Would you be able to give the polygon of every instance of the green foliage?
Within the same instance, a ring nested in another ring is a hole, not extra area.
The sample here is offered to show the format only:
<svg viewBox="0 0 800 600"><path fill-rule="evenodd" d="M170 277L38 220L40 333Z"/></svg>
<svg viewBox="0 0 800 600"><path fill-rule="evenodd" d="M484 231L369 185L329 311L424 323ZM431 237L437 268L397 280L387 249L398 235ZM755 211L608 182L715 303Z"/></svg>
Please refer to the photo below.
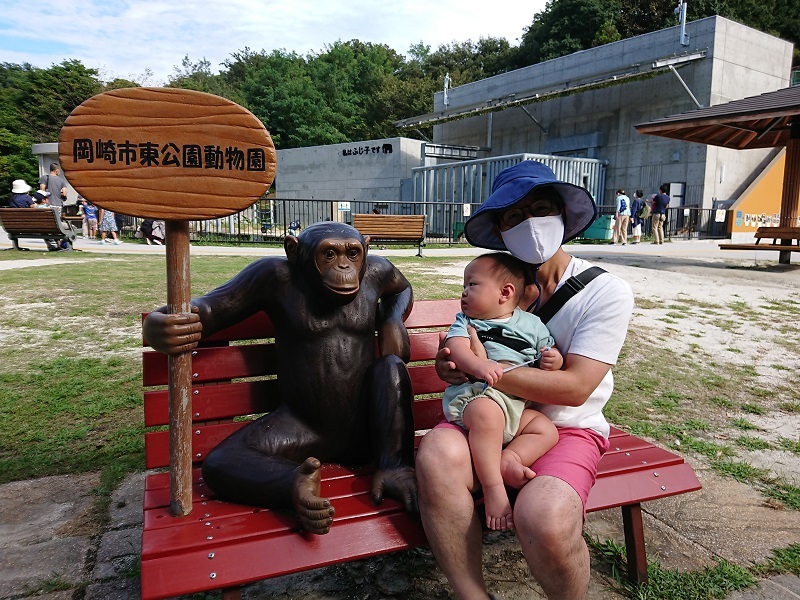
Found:
<svg viewBox="0 0 800 600"><path fill-rule="evenodd" d="M724 598L734 591L748 588L756 584L757 580L751 572L744 568L724 560L719 560L715 566L691 571L682 571L675 569L664 569L655 562L648 562L648 583L636 586L630 583L626 578L627 566L624 547L611 540L602 541L584 536L593 556L610 575L618 587L626 596L640 600L707 600ZM796 565L797 557L786 553L779 555L775 551L774 572L786 572Z"/></svg>

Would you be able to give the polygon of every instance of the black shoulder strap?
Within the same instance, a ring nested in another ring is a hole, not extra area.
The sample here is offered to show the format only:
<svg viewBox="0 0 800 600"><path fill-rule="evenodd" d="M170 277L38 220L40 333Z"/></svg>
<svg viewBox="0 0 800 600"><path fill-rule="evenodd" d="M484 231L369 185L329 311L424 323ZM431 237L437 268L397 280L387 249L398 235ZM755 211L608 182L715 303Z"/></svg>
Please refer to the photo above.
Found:
<svg viewBox="0 0 800 600"><path fill-rule="evenodd" d="M508 338L504 336L500 327L492 327L487 330L477 332L478 339L482 342L491 341L512 349L518 352L522 352L530 348L530 344L521 339L516 339Z"/></svg>
<svg viewBox="0 0 800 600"><path fill-rule="evenodd" d="M545 324L565 305L567 301L584 288L591 281L599 275L607 271L597 266L594 266L576 275L569 278L551 297L539 310L534 312Z"/></svg>

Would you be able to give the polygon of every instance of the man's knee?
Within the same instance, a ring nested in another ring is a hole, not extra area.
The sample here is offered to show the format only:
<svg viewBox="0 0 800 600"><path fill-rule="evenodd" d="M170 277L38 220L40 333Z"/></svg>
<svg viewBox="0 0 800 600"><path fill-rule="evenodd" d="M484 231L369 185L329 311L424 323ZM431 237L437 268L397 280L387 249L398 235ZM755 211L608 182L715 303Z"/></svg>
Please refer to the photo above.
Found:
<svg viewBox="0 0 800 600"><path fill-rule="evenodd" d="M416 455L415 464L417 476L421 486L428 480L434 483L450 479L448 474L468 466L471 470L471 461L468 446L464 437L460 432L444 429L433 429L423 437ZM459 440L458 435L463 439L463 443L452 443Z"/></svg>
<svg viewBox="0 0 800 600"><path fill-rule="evenodd" d="M541 544L558 545L580 535L583 527L583 506L577 493L563 481L550 477L538 477L522 489L528 493L520 493L514 508L514 524L521 539L527 539Z"/></svg>

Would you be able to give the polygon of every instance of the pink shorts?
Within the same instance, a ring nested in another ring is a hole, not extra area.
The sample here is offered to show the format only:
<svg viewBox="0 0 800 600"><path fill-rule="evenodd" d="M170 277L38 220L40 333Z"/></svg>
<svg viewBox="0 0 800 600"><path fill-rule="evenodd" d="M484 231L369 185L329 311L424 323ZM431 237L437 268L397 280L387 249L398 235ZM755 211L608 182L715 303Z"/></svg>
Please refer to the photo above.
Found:
<svg viewBox="0 0 800 600"><path fill-rule="evenodd" d="M544 475L558 478L572 487L579 495L585 510L586 502L590 491L596 480L597 466L602 456L609 448L611 442L598 433L588 429L570 428L557 428L559 435L559 441L555 446L536 461L531 466L538 476ZM435 428L447 427L460 431L467 437L468 432L453 424L443 421L435 426Z"/></svg>

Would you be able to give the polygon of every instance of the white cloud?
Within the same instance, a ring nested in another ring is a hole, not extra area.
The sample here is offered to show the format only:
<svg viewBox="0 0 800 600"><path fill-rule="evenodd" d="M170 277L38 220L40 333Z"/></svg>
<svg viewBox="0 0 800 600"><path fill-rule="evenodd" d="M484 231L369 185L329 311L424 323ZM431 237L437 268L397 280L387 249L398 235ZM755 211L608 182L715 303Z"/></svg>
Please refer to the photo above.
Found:
<svg viewBox="0 0 800 600"><path fill-rule="evenodd" d="M332 1L318 0L241 0L178 2L163 0L63 0L46 6L26 0L5 0L0 20L0 61L16 63L29 62L42 68L72 57L89 67L100 68L103 78L122 77L140 80L147 69L156 75L148 84L164 83L186 54L194 62L206 57L215 73L231 54L246 47L256 51L282 48L302 54L322 51L326 44L353 39L385 44L401 53L406 53L411 45L421 41L436 50L437 45L489 37L504 37L515 45L535 14L544 9L546 0L495 0L489 3L452 0L427 1L407 0L399 2L371 0Z"/></svg>

